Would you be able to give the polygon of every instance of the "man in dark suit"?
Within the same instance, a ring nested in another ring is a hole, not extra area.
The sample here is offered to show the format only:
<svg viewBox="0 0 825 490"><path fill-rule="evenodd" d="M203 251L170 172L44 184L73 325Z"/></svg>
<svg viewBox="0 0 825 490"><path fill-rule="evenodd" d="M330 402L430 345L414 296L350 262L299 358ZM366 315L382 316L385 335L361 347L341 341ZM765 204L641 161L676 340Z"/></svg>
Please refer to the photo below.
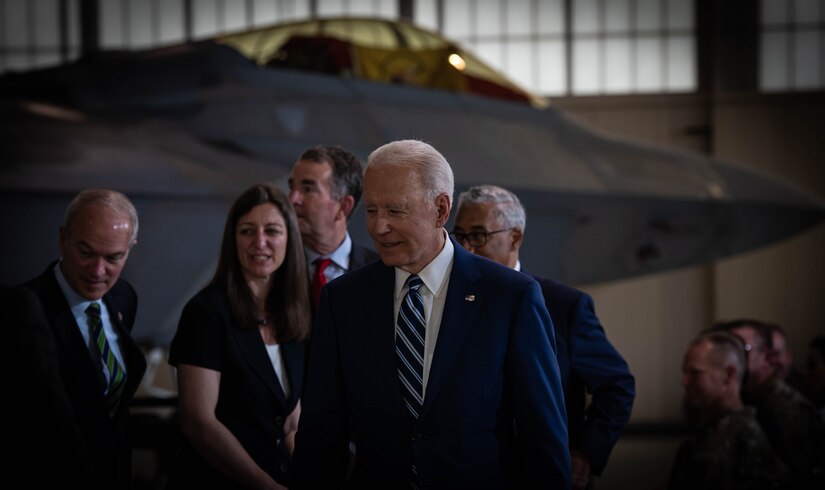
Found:
<svg viewBox="0 0 825 490"><path fill-rule="evenodd" d="M352 212L357 206L363 190L362 163L350 152L340 146L317 146L305 150L294 165L289 181L289 198L295 209L298 219L312 286L313 307L317 307L318 296L323 285L348 271L353 270L378 259L378 255L373 251L353 242L347 231L347 224Z"/></svg>
<svg viewBox="0 0 825 490"><path fill-rule="evenodd" d="M316 320L294 459L296 485L329 489L341 486L347 467L347 443L351 437L358 449L350 485L354 488L527 488L541 485L547 488L569 488L570 472L565 413L551 322L537 283L524 275L467 252L450 240L443 228L449 217L453 193L453 173L443 156L426 143L410 140L386 144L371 153L365 176L365 198L368 230L382 259L341 277L324 288Z"/></svg>
<svg viewBox="0 0 825 490"><path fill-rule="evenodd" d="M57 445L72 453L58 455L78 462L76 469L70 470L62 462L49 459L28 460L25 450L13 466L16 472L29 473L24 482L45 480L65 486L88 488L130 488L131 452L127 436L129 403L143 376L145 363L142 353L130 336L135 317L137 298L132 286L118 277L136 240L138 224L135 208L124 194L107 190L88 190L80 193L69 205L64 225L60 230L60 261L52 264L38 277L14 289L6 299L15 303L9 326L14 331L16 348L11 362L24 368L17 373L19 386L33 397L24 397L13 407L19 418L14 423L26 428L16 436L24 447Z"/></svg>
<svg viewBox="0 0 825 490"><path fill-rule="evenodd" d="M635 392L634 379L624 359L610 343L595 313L591 297L583 292L551 280L531 276L539 282L554 326L557 345L557 355L565 396L574 488L586 488L591 474L600 475L624 425L629 421ZM522 270L519 260L519 252L526 224L525 212L517 196L505 189L490 185L471 187L459 196L457 213L453 235L459 243L472 252L517 270ZM592 401L586 409L586 391L592 394Z"/></svg>

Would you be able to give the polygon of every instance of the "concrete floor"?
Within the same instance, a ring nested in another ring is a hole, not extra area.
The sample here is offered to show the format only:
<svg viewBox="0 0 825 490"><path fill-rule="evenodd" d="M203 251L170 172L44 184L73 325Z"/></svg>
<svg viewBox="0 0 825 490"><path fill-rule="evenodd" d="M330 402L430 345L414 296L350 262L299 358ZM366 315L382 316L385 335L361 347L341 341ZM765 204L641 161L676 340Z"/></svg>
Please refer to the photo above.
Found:
<svg viewBox="0 0 825 490"><path fill-rule="evenodd" d="M668 435L647 435L624 435L614 449L609 463L602 476L595 479L593 490L658 490L664 488L677 449L682 440L682 436ZM166 480L157 453L146 449L135 449L133 453L133 489L138 490L152 490L164 488Z"/></svg>

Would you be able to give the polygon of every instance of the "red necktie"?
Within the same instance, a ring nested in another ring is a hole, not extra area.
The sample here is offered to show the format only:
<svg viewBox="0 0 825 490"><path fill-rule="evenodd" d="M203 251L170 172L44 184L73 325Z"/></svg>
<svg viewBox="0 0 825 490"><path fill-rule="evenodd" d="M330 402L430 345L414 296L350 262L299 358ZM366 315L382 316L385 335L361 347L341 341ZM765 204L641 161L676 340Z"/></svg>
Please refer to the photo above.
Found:
<svg viewBox="0 0 825 490"><path fill-rule="evenodd" d="M321 289L327 282L326 276L324 274L325 269L331 264L331 258L319 258L314 261L315 271L312 280L312 295L313 307L317 309L319 302Z"/></svg>

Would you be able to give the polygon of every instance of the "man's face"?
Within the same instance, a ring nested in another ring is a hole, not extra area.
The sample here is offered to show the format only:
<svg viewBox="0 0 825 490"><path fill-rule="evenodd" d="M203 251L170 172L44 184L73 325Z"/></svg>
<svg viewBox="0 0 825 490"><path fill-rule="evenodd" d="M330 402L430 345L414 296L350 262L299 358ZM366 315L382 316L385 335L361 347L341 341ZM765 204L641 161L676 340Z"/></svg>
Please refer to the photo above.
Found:
<svg viewBox="0 0 825 490"><path fill-rule="evenodd" d="M392 166L369 167L365 175L365 201L368 231L373 240L377 251L386 265L400 268L412 273L417 273L422 269L440 252L444 242L443 227L449 216L450 197L446 194L441 194L431 201L427 199L420 183L420 179L412 169Z"/></svg>
<svg viewBox="0 0 825 490"><path fill-rule="evenodd" d="M117 214L111 210L93 205L88 205L78 210L68 228L61 228L59 245L62 258L60 267L65 278L74 291L86 300L97 300L107 293L116 282L125 264L131 245L132 227L128 217Z"/></svg>
<svg viewBox="0 0 825 490"><path fill-rule="evenodd" d="M769 351L762 338L754 328L747 326L733 329L732 332L741 338L746 345L748 364L748 371L745 389L750 391L760 386L772 376L775 371L775 367Z"/></svg>
<svg viewBox="0 0 825 490"><path fill-rule="evenodd" d="M709 342L700 342L691 346L686 353L683 360L682 372L683 376L682 383L685 390L685 402L689 409L695 410L706 413L720 401L724 393L725 383L725 372L723 367L714 362L713 355L713 345Z"/></svg>
<svg viewBox="0 0 825 490"><path fill-rule="evenodd" d="M343 212L340 201L333 199L332 192L332 167L327 163L319 163L300 159L294 166L289 181L289 198L294 207L302 237L311 243L318 241L320 237L328 237L334 233L336 219L346 220L346 216Z"/></svg>
<svg viewBox="0 0 825 490"><path fill-rule="evenodd" d="M456 217L454 231L465 236L460 242L462 246L471 252L487 258L509 267L515 267L516 253L520 244L521 230L507 229L496 211L498 204L494 203L471 203L462 205L459 209ZM472 245L466 235L474 234L486 234L487 240L483 246L478 247Z"/></svg>

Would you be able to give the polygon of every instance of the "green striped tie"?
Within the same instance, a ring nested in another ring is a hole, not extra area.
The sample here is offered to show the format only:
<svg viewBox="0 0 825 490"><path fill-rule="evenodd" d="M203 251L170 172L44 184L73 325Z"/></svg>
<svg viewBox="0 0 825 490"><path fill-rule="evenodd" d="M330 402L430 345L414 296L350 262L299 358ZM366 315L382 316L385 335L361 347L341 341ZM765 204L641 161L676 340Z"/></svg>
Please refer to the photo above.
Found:
<svg viewBox="0 0 825 490"><path fill-rule="evenodd" d="M88 324L90 329L90 334L97 346L108 375L108 384L104 394L106 395L107 405L110 414L114 414L117 410L122 392L125 385L126 376L124 370L118 362L109 346L102 323L100 305L98 302L92 302L86 310Z"/></svg>

